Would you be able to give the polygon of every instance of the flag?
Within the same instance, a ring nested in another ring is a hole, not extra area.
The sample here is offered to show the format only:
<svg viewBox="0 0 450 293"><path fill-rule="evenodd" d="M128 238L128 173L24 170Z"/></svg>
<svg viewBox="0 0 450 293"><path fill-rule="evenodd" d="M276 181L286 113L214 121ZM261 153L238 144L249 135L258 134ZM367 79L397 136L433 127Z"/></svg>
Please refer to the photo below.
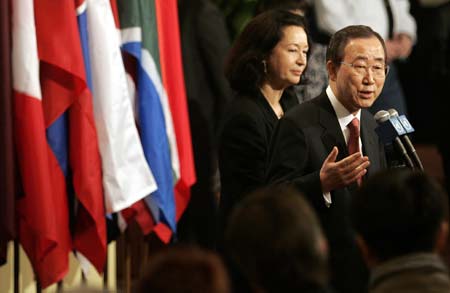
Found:
<svg viewBox="0 0 450 293"><path fill-rule="evenodd" d="M76 13L75 1L65 2L46 0L42 0L35 3L36 28L39 57L41 62L40 79L42 88L44 111L47 127L47 140L57 160L66 180L67 193L58 195L62 197L69 195L72 200L78 199L74 212L72 248L81 253L90 261L99 272L103 271L106 255L106 234L105 211L103 199L102 176L96 131L94 124L91 95L87 86ZM48 17L49 14L63 16L65 17Z"/></svg>
<svg viewBox="0 0 450 293"><path fill-rule="evenodd" d="M186 208L190 198L190 189L196 180L190 129L187 102L182 65L182 59L177 4L177 0L167 0L163 1L156 1L156 10L161 68L163 84L166 89L169 100L171 112L176 114L173 121L175 133L177 140L177 148L179 156L180 168L180 178L175 188L176 208L176 219L178 220Z"/></svg>
<svg viewBox="0 0 450 293"><path fill-rule="evenodd" d="M77 96L69 110L69 128L70 162L74 194L79 204L75 205L75 218L73 248L87 258L98 272L102 272L106 261L107 239L104 198L102 182L102 173L98 142L93 112L92 97L90 89L90 66L86 42L86 26L85 1L76 1L72 7L76 9L78 38L75 38L73 45L76 49L71 59L72 63L78 64L79 66L72 65L72 68L78 68L70 72L83 83L81 92Z"/></svg>
<svg viewBox="0 0 450 293"><path fill-rule="evenodd" d="M29 257L39 281L44 288L62 279L68 270L68 254L73 248L85 255L100 273L103 269L106 257L106 235L100 161L94 124L91 97L86 83L79 32L77 26L74 2L58 2L43 0L35 3L34 15L32 3L18 2L15 17L17 28L17 52L13 51L14 71L14 88L16 92L16 102L15 113L16 117L18 154L25 192L25 197L19 201L19 233L20 241ZM75 196L79 200L75 214L73 236L72 242L69 222L68 195ZM57 13L60 17L48 17Z"/></svg>
<svg viewBox="0 0 450 293"><path fill-rule="evenodd" d="M45 112L39 78L40 66L39 62L34 11L34 4L32 0L14 0L13 5L13 28L12 32L13 40L12 58L13 72L14 106L14 122L18 161L24 189L24 196L18 200L17 205L19 240L28 256L39 281L44 288L53 283L62 279L68 270L68 254L71 249L71 239L69 229L65 178L57 160L47 141L46 134L46 126L50 124L47 118L53 116ZM67 107L68 101L62 99L55 108L53 113L61 114ZM59 116L53 115L54 119Z"/></svg>
<svg viewBox="0 0 450 293"><path fill-rule="evenodd" d="M130 208L122 210L120 215L121 215L127 226L134 221L138 224L143 234L143 235L147 235L153 230L155 223L148 206L144 200L141 200L133 204Z"/></svg>
<svg viewBox="0 0 450 293"><path fill-rule="evenodd" d="M155 180L146 161L135 123L130 93L127 87L127 82L123 62L121 56L119 35L115 28L113 15L109 0L87 0L87 24L89 57L91 62L93 105L103 170L103 185L105 193L106 212L116 212L128 207L157 189Z"/></svg>
<svg viewBox="0 0 450 293"><path fill-rule="evenodd" d="M2 80L0 84L0 178L0 265L4 264L6 260L7 245L9 241L15 238L14 208L15 194L15 175L13 133L13 128L11 74L10 45L11 45L10 22L10 12L9 1L1 1L0 6L0 44L1 72Z"/></svg>
<svg viewBox="0 0 450 293"><path fill-rule="evenodd" d="M148 234L153 230L154 224L154 220L151 212L146 204L145 200L141 199L128 208L122 210L118 215L119 230L124 231L131 222L136 221L140 227L144 235ZM135 117L138 116L135 107L135 94L136 90L135 86L136 74L136 61L133 57L122 52L122 56L125 68L128 83L127 83L131 99ZM118 13L117 2L113 0L110 0L110 2L116 28L120 31L120 25Z"/></svg>
<svg viewBox="0 0 450 293"><path fill-rule="evenodd" d="M118 4L119 17L121 26L122 44L122 49L128 56L132 56L136 61L134 71L129 74L135 77L134 82L137 95L137 116L140 129L142 143L147 161L155 177L158 187L146 200L156 222L161 222L169 226L171 231L176 231L176 211L174 195L174 184L177 180L179 175L179 164L171 112L169 107L167 95L162 85L159 70L159 56L154 1L131 0L133 1L120 0Z"/></svg>

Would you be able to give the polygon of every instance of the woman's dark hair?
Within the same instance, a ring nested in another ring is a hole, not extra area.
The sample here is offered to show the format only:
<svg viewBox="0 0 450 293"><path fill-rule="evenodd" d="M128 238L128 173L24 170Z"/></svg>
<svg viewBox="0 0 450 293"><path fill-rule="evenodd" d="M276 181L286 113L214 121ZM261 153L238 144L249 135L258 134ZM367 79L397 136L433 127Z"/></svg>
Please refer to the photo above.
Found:
<svg viewBox="0 0 450 293"><path fill-rule="evenodd" d="M308 36L306 25L304 18L298 15L285 10L280 10L276 9L267 11L260 14L251 20L246 26L235 42L231 49L225 65L225 74L233 90L243 93L251 93L258 89L264 79L264 66L262 61L271 54L272 50L283 37L283 29L288 26L298 26L303 28ZM310 43L308 37L308 45Z"/></svg>

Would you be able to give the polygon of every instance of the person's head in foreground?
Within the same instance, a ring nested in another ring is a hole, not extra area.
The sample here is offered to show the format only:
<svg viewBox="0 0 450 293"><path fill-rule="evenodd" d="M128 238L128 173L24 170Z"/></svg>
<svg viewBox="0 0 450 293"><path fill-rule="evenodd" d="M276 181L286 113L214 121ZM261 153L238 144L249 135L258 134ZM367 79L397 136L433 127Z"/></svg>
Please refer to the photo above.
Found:
<svg viewBox="0 0 450 293"><path fill-rule="evenodd" d="M159 252L150 257L144 274L141 279L139 285L138 292L167 293L196 293L200 292L223 293L230 293L229 280L226 270L220 258L214 253L197 247L183 246L173 246Z"/></svg>
<svg viewBox="0 0 450 293"><path fill-rule="evenodd" d="M256 290L262 290L262 292L302 292L324 287L327 282L327 245L318 220L311 207L301 194L290 188L278 186L259 190L243 199L233 212L226 233L226 248L233 261Z"/></svg>
<svg viewBox="0 0 450 293"><path fill-rule="evenodd" d="M357 242L368 265L372 272L371 280L369 286L372 292L387 292L387 288L393 292L431 292L442 292L440 291L426 291L424 287L442 286L450 291L447 270L438 255L445 247L448 235L448 201L446 193L435 181L423 172L414 172L408 169L388 169L369 178L355 195L351 205L351 214L352 222L357 234ZM414 290L412 291L392 291L397 290ZM422 284L428 284L422 288Z"/></svg>

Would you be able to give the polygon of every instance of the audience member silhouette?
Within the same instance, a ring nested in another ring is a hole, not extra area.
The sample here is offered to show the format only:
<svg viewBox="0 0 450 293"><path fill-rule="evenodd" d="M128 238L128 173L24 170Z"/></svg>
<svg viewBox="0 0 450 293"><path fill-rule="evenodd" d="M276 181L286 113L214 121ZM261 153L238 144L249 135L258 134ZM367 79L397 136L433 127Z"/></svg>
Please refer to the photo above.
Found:
<svg viewBox="0 0 450 293"><path fill-rule="evenodd" d="M229 282L225 267L219 257L213 253L194 246L172 246L155 254L149 258L147 267L138 287L138 292L165 293L230 293Z"/></svg>
<svg viewBox="0 0 450 293"><path fill-rule="evenodd" d="M311 207L301 194L293 189L283 186L274 186L259 190L251 194L240 202L232 214L226 233L226 250L236 266L248 280L254 292L265 292L269 293L282 292L326 292L327 274L327 245L318 220Z"/></svg>
<svg viewBox="0 0 450 293"><path fill-rule="evenodd" d="M357 233L357 242L371 271L369 286L369 293L406 292L410 293L445 292L450 292L450 283L447 268L437 253L445 247L448 234L448 201L447 196L441 187L424 173L414 172L407 169L388 169L370 178L354 196L351 206L351 218Z"/></svg>

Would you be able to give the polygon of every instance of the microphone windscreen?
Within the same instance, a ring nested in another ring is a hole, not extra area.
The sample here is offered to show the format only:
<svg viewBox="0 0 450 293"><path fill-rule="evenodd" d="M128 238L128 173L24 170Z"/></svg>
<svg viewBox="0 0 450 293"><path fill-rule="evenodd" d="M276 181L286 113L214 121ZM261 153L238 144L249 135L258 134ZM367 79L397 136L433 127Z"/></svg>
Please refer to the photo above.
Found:
<svg viewBox="0 0 450 293"><path fill-rule="evenodd" d="M386 120L383 123L382 120L377 120L378 124L378 126L375 130L382 141L385 145L392 144L392 143L395 139L397 137L406 133L405 129L402 126L400 122L397 117L393 116L395 117L390 117Z"/></svg>
<svg viewBox="0 0 450 293"><path fill-rule="evenodd" d="M378 122L376 123L381 123L386 121L390 118L390 114L387 112L389 111L381 110L374 115L374 119Z"/></svg>
<svg viewBox="0 0 450 293"><path fill-rule="evenodd" d="M387 111L390 115L391 116L398 117L399 115L397 110L393 108L389 109Z"/></svg>
<svg viewBox="0 0 450 293"><path fill-rule="evenodd" d="M397 117L402 126L407 134L414 132L414 128L412 126L409 122L405 115L399 115L397 111L394 109L392 108L388 110L388 114L389 113L391 117Z"/></svg>
<svg viewBox="0 0 450 293"><path fill-rule="evenodd" d="M403 127L408 134L413 132L415 131L411 124L409 122L405 115L400 115L398 118Z"/></svg>
<svg viewBox="0 0 450 293"><path fill-rule="evenodd" d="M384 129L385 133L383 134L387 137L380 136L385 144L389 144L388 140L395 136L392 141L395 145L397 150L400 154L404 162L409 168L414 169L414 164L404 146L400 138L400 135L407 143L409 151L414 149L411 144L409 139L406 134L409 133L404 126L398 113L395 109L389 109L387 112L390 114L389 122L382 123L385 124L393 123ZM406 120L408 129L413 129L409 123L404 115L402 115ZM415 155L415 150L411 152Z"/></svg>

